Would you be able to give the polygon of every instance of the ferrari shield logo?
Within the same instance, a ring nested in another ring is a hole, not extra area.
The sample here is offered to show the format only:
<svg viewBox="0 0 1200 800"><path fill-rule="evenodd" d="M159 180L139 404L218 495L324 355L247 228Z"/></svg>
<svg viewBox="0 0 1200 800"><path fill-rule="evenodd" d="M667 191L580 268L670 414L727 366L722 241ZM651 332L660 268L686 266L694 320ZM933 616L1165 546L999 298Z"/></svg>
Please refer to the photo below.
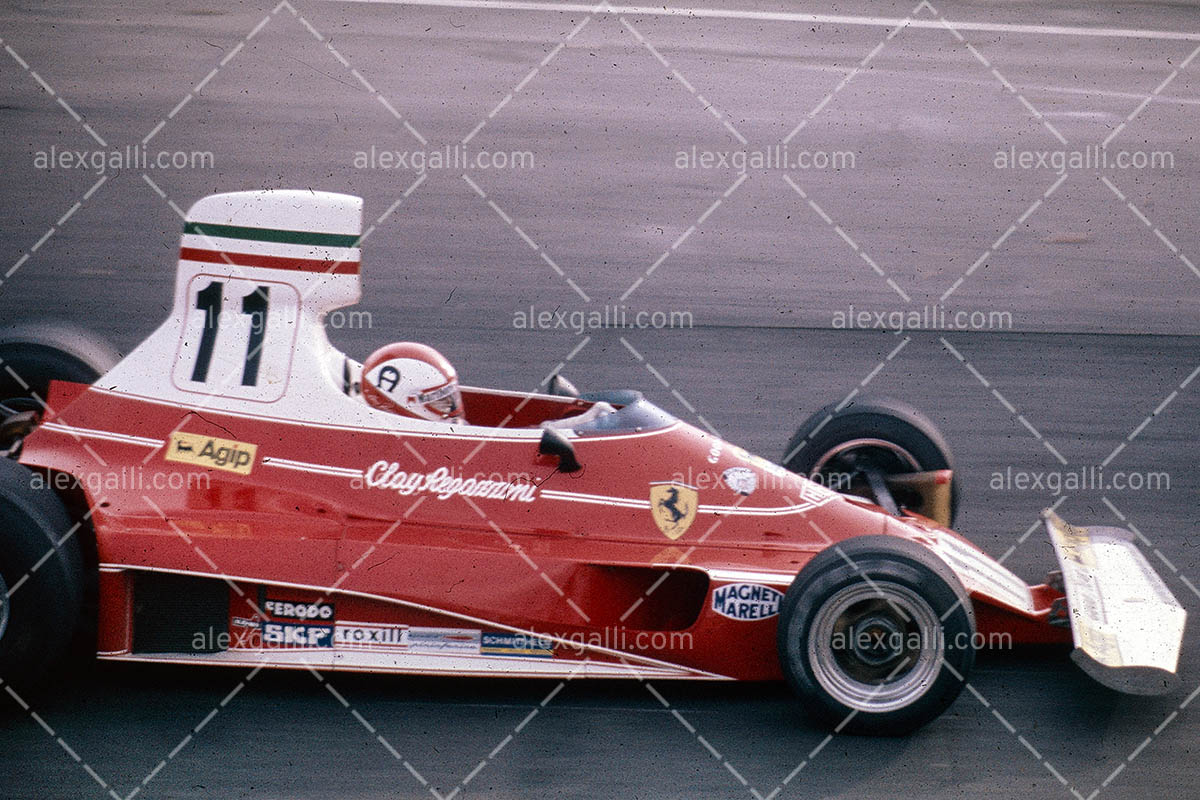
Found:
<svg viewBox="0 0 1200 800"><path fill-rule="evenodd" d="M660 531L671 540L676 540L684 534L694 520L697 508L697 492L696 488L675 481L651 484L650 489L651 514Z"/></svg>

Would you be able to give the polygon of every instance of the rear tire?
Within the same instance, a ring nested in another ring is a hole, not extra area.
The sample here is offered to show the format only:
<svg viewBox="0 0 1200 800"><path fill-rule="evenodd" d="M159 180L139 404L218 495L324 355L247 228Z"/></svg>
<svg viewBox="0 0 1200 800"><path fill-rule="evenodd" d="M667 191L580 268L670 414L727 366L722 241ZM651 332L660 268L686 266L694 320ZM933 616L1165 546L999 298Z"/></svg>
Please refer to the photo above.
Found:
<svg viewBox="0 0 1200 800"><path fill-rule="evenodd" d="M35 410L40 414L43 409L37 398L44 402L50 381L54 379L89 384L93 383L119 361L119 355L104 342L92 334L67 323L21 325L0 329L0 403L15 407L13 411Z"/></svg>
<svg viewBox="0 0 1200 800"><path fill-rule="evenodd" d="M783 599L778 630L778 650L785 676L811 716L837 731L874 735L900 735L926 724L942 713L959 694L974 663L974 615L969 596L950 568L935 555L915 542L890 536L876 535L853 538L833 545L815 556L797 577Z"/></svg>
<svg viewBox="0 0 1200 800"><path fill-rule="evenodd" d="M64 540L73 525L66 510L50 488L34 489L40 477L15 461L0 458L0 586L3 590L0 600L0 677L5 682L27 683L41 677L65 652L79 623L83 585L83 566L77 532Z"/></svg>

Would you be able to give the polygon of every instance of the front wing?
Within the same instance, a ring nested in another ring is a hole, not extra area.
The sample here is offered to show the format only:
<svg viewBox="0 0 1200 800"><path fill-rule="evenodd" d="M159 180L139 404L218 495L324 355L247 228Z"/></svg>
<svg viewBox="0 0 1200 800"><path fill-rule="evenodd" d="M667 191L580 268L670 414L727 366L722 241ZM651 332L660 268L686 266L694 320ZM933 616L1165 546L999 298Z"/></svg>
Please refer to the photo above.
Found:
<svg viewBox="0 0 1200 800"><path fill-rule="evenodd" d="M1081 668L1099 682L1118 691L1144 695L1163 694L1172 690L1179 681L1176 673L1186 618L1184 609L1134 543L1135 535L1123 529L1108 527L1083 528L1069 525L1048 509L1042 515L1061 566L1068 616L1075 646L1072 657Z"/></svg>

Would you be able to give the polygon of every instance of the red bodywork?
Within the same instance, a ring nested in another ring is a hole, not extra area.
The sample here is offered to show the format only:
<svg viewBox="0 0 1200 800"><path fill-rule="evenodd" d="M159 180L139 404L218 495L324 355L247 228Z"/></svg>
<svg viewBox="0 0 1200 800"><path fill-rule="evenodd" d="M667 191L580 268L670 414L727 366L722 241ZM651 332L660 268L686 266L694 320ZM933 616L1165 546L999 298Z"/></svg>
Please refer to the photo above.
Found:
<svg viewBox="0 0 1200 800"><path fill-rule="evenodd" d="M25 441L21 461L45 475L75 476L90 508L100 572L98 649L102 657L225 663L309 664L350 669L526 675L561 674L565 665L672 677L780 679L770 591L752 596L742 619L715 612L713 593L728 585L754 584L782 593L814 554L845 537L884 533L931 544L951 533L920 517L893 518L872 505L832 493L679 421L651 431L583 434L572 440L583 469L570 475L556 470L557 458L538 454L537 441L425 435L404 430L358 429L201 410L59 382L48 402L55 411ZM580 413L590 404L574 399L464 389L464 406L473 425L518 428ZM1020 610L978 591L972 592L980 634L1008 632L1015 643L1070 641L1069 630L1046 624L1051 604L1060 593L1033 586L1033 609ZM216 641L163 650L161 637L140 630L170 628L172 614L206 618L185 609L197 576L206 576L209 605L227 616L210 627ZM425 475L441 468L464 479L503 481L519 487L510 499L371 486L400 472ZM257 447L246 473L166 459L177 433ZM673 481L696 490L691 523L673 540L656 522L651 487ZM757 486L745 496L721 479L730 467L753 471ZM530 647L516 630L549 637L544 646ZM332 641L324 631L341 625Z"/></svg>

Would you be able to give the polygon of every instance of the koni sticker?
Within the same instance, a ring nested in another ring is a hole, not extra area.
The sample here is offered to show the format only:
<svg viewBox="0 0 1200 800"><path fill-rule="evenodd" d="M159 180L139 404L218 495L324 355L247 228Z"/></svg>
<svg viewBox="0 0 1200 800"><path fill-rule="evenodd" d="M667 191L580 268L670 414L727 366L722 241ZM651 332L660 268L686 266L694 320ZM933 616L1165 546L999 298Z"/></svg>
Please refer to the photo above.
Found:
<svg viewBox="0 0 1200 800"><path fill-rule="evenodd" d="M783 593L769 586L750 583L736 583L719 587L713 590L711 608L717 613L728 618L740 621L753 621L771 618L778 615Z"/></svg>
<svg viewBox="0 0 1200 800"><path fill-rule="evenodd" d="M255 461L258 445L214 437L176 431L170 435L164 458L169 461L223 470L242 475L251 475Z"/></svg>
<svg viewBox="0 0 1200 800"><path fill-rule="evenodd" d="M651 514L659 530L672 541L680 538L692 524L696 514L698 493L696 488L676 481L651 483L649 493Z"/></svg>

